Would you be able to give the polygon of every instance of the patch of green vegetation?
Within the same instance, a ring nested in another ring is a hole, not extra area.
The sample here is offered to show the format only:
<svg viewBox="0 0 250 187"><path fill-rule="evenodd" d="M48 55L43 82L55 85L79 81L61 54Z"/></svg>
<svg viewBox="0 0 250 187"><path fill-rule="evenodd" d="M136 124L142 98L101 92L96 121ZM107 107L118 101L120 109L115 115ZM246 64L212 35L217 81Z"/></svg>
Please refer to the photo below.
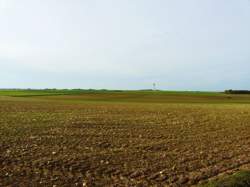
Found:
<svg viewBox="0 0 250 187"><path fill-rule="evenodd" d="M0 90L0 96L23 97L31 97L39 99L48 100L62 101L77 102L110 102L149 103L210 103L214 104L221 103L250 103L250 95L240 95L238 94L230 95L220 92L209 92L187 91L180 91L142 90L104 90L106 89L98 90L90 89L86 90L82 89L47 89L39 90L25 89L21 90L17 89L16 90Z"/></svg>
<svg viewBox="0 0 250 187"><path fill-rule="evenodd" d="M225 177L215 180L212 181L205 184L198 186L201 187L250 187L250 171L240 171L230 176Z"/></svg>
<svg viewBox="0 0 250 187"><path fill-rule="evenodd" d="M4 96L21 97L39 96L47 96L64 95L78 95L82 93L86 93L101 92L106 92L106 90L96 90L88 89L90 90L76 89L4 89L0 90L0 95Z"/></svg>
<svg viewBox="0 0 250 187"><path fill-rule="evenodd" d="M113 93L120 93L138 95L146 94L155 95L189 95L200 96L198 95L207 96L217 96L221 94L222 93L216 92L209 92L189 91L169 91L155 90L157 91L151 90L111 90L101 89L97 90L93 89L0 89L0 95L7 96L18 96L22 97L31 96L41 96L46 95L44 96L53 95L74 95L90 93L99 93L97 94L104 93L110 94Z"/></svg>

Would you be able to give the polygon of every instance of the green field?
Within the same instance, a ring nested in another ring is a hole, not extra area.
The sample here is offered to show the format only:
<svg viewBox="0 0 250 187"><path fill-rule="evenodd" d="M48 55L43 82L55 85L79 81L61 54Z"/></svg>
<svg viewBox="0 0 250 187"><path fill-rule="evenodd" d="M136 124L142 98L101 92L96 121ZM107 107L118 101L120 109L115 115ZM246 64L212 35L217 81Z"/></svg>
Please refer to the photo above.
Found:
<svg viewBox="0 0 250 187"><path fill-rule="evenodd" d="M54 100L61 100L73 102L88 102L92 101L101 102L124 102L147 103L218 103L250 103L250 94L241 95L239 94L226 94L222 92L205 92L183 91L131 91L109 90L82 90L78 89L72 90L55 90L51 89L49 90L0 90L0 96L25 97L35 97L43 99Z"/></svg>
<svg viewBox="0 0 250 187"><path fill-rule="evenodd" d="M210 186L237 186L249 184L249 172L236 173L240 170L250 170L250 95L227 94L216 92L135 91L81 90L0 90L0 186L117 186L195 186L199 185ZM207 180L213 181L205 184Z"/></svg>

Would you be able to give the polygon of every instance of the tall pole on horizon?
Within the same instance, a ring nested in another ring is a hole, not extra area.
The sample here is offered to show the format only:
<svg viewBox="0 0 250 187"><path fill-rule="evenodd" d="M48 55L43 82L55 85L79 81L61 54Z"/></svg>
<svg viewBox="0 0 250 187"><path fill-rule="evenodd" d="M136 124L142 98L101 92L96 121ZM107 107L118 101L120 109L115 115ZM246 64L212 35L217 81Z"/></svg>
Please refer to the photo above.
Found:
<svg viewBox="0 0 250 187"><path fill-rule="evenodd" d="M153 83L153 90L156 91L156 83Z"/></svg>

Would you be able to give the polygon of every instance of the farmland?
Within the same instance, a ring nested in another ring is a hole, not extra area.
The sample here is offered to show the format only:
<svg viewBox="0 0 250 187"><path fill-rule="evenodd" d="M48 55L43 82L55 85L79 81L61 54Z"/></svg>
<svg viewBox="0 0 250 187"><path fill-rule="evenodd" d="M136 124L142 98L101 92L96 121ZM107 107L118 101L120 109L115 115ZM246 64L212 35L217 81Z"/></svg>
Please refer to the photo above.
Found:
<svg viewBox="0 0 250 187"><path fill-rule="evenodd" d="M116 186L189 186L196 185L216 176L234 172L240 169L250 169L250 95L233 95L211 92L174 92L152 91L76 91L3 90L0 93L0 186Z"/></svg>

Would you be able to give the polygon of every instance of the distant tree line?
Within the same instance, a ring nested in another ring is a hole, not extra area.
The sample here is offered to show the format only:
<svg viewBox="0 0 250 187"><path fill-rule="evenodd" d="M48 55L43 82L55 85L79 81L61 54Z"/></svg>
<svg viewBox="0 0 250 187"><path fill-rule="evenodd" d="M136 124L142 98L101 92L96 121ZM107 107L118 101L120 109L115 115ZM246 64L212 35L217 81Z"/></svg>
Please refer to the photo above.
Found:
<svg viewBox="0 0 250 187"><path fill-rule="evenodd" d="M228 94L250 94L250 90L235 90L229 89L231 90L225 90L225 93Z"/></svg>

